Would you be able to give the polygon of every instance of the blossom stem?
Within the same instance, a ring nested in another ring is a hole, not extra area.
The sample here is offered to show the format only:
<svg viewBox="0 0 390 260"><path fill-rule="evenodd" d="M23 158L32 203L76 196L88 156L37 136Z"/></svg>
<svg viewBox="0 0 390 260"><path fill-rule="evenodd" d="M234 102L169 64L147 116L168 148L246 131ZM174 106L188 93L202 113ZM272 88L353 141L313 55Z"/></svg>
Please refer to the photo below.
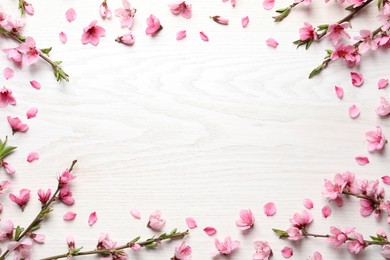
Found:
<svg viewBox="0 0 390 260"><path fill-rule="evenodd" d="M138 238L135 239L130 242L118 247L116 247L112 249L98 249L87 251L74 252L70 252L58 255L43 258L40 260L53 260L57 259L66 258L70 256L76 257L77 256L81 256L97 254L109 255L118 251L128 248L130 248L136 244L137 244L142 247L154 246L155 244L160 242L164 240L179 239L184 237L188 235L189 231L188 230L183 232L177 232L174 230L175 231L170 234L163 234L156 238L151 238L144 241L135 243L135 242Z"/></svg>
<svg viewBox="0 0 390 260"><path fill-rule="evenodd" d="M45 61L49 64L50 64L53 70L53 72L57 80L57 81L66 80L64 81L69 81L69 76L60 66L61 62L59 61L55 61L51 60L48 56L40 52L39 56ZM10 38L19 43L23 43L25 41L23 37L20 36L6 30L2 27L0 25L0 34L1 34L6 37Z"/></svg>
<svg viewBox="0 0 390 260"><path fill-rule="evenodd" d="M39 228L39 225L52 210L50 207L51 205L56 199L61 187L58 185L56 190L49 200L45 203L42 206L40 211L34 219L30 224L19 236L15 238L15 241L19 241L23 239L26 235L30 233L30 232ZM7 250L0 256L0 260L4 260L5 258L10 252L11 251ZM71 165L69 169L69 173L73 170L74 166L77 162L77 160L74 160Z"/></svg>
<svg viewBox="0 0 390 260"><path fill-rule="evenodd" d="M347 191L343 191L342 193L346 195L354 196L355 197L368 200L375 204L379 204L379 202L373 198L362 194L358 194Z"/></svg>
<svg viewBox="0 0 390 260"><path fill-rule="evenodd" d="M297 2L299 3L294 3L287 7L288 8L283 8L276 11L278 13L280 13L280 15L274 16L274 22L280 22L286 18L290 13L292 9L301 3L302 2Z"/></svg>

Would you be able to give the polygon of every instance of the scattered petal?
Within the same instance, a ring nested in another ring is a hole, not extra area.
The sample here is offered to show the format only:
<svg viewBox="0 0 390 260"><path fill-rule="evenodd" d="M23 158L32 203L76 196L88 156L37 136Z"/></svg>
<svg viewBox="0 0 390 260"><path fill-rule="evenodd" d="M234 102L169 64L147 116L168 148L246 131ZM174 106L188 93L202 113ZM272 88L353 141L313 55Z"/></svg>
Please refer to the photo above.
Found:
<svg viewBox="0 0 390 260"><path fill-rule="evenodd" d="M27 157L27 162L31 162L35 160L39 159L39 154L36 152L30 152Z"/></svg>
<svg viewBox="0 0 390 260"><path fill-rule="evenodd" d="M72 8L71 8L67 10L65 14L66 18L68 22L71 22L75 20L77 16L75 10Z"/></svg>
<svg viewBox="0 0 390 260"><path fill-rule="evenodd" d="M188 217L187 219L186 217L186 222L188 227L191 229L193 229L197 227L197 224L194 218L190 217Z"/></svg>
<svg viewBox="0 0 390 260"><path fill-rule="evenodd" d="M133 207L130 211L130 214L136 219L141 219L141 214L139 210L134 208Z"/></svg>
<svg viewBox="0 0 390 260"><path fill-rule="evenodd" d="M200 36L202 40L207 42L208 40L209 42L209 39L207 35L202 31L200 32Z"/></svg>
<svg viewBox="0 0 390 260"><path fill-rule="evenodd" d="M304 199L303 203L306 208L308 209L312 209L314 206L314 204L312 200L310 199Z"/></svg>
<svg viewBox="0 0 390 260"><path fill-rule="evenodd" d="M0 88L0 107L7 107L9 103L11 105L16 105L16 100L12 94L12 91L9 89L5 87L4 86L1 90Z"/></svg>
<svg viewBox="0 0 390 260"><path fill-rule="evenodd" d="M31 238L37 243L42 244L45 242L45 235L41 234L33 234L35 233L31 234Z"/></svg>
<svg viewBox="0 0 390 260"><path fill-rule="evenodd" d="M349 109L349 116L353 119L357 118L360 114L360 110L356 105L352 105Z"/></svg>
<svg viewBox="0 0 390 260"><path fill-rule="evenodd" d="M363 75L355 72L351 72L350 74L351 76L351 80L353 85L357 87L359 87L364 83L364 79Z"/></svg>
<svg viewBox="0 0 390 260"><path fill-rule="evenodd" d="M242 27L245 28L246 28L249 22L249 18L250 17L247 16L243 17L241 21L242 23Z"/></svg>
<svg viewBox="0 0 390 260"><path fill-rule="evenodd" d="M33 80L31 81L30 82L31 86L36 89L39 90L41 88L41 84L38 82L34 80Z"/></svg>
<svg viewBox="0 0 390 260"><path fill-rule="evenodd" d="M265 204L263 209L266 216L273 216L276 212L276 205L272 202L270 202Z"/></svg>
<svg viewBox="0 0 390 260"><path fill-rule="evenodd" d="M26 113L27 119L30 119L36 117L36 115L38 111L39 110L35 107L33 107L29 109Z"/></svg>
<svg viewBox="0 0 390 260"><path fill-rule="evenodd" d="M217 230L215 228L211 227L207 227L203 229L206 234L210 236L211 236L217 233Z"/></svg>
<svg viewBox="0 0 390 260"><path fill-rule="evenodd" d="M270 38L266 40L267 45L271 47L276 48L279 44L274 38Z"/></svg>
<svg viewBox="0 0 390 260"><path fill-rule="evenodd" d="M275 0L264 0L263 3L263 8L267 10L271 10L274 6Z"/></svg>
<svg viewBox="0 0 390 260"><path fill-rule="evenodd" d="M344 92L343 88L336 86L335 87L335 91L338 98L341 99L343 98Z"/></svg>
<svg viewBox="0 0 390 260"><path fill-rule="evenodd" d="M378 82L378 89L383 89L387 87L389 82L389 80L387 79L380 79Z"/></svg>
<svg viewBox="0 0 390 260"><path fill-rule="evenodd" d="M60 32L59 34L59 38L62 43L66 43L67 41L67 36L64 32Z"/></svg>
<svg viewBox="0 0 390 260"><path fill-rule="evenodd" d="M91 226L96 223L97 219L97 215L96 212L92 212L89 217L88 222L89 225Z"/></svg>
<svg viewBox="0 0 390 260"><path fill-rule="evenodd" d="M322 214L324 218L327 218L331 215L332 211L331 207L328 205L327 205L323 207L322 210Z"/></svg>
<svg viewBox="0 0 390 260"><path fill-rule="evenodd" d="M8 122L12 129L13 133L18 132L26 132L28 129L29 128L27 124L23 123L22 122L18 117L15 117L13 118L9 116L7 118Z"/></svg>
<svg viewBox="0 0 390 260"><path fill-rule="evenodd" d="M13 78L14 74L14 70L10 69L12 68L6 67L3 71L3 75L6 80Z"/></svg>
<svg viewBox="0 0 390 260"><path fill-rule="evenodd" d="M185 38L186 36L186 30L180 30L182 31L178 31L176 35L176 39L179 40L181 40Z"/></svg>
<svg viewBox="0 0 390 260"><path fill-rule="evenodd" d="M383 183L387 185L390 185L390 176L382 176L381 178Z"/></svg>
<svg viewBox="0 0 390 260"><path fill-rule="evenodd" d="M286 258L290 258L293 254L293 249L291 247L285 246L281 251L283 257Z"/></svg>
<svg viewBox="0 0 390 260"><path fill-rule="evenodd" d="M375 110L376 113L380 116L384 117L390 115L390 102L385 98L384 97L380 97L380 103L376 109Z"/></svg>
<svg viewBox="0 0 390 260"><path fill-rule="evenodd" d="M72 212L68 212L64 214L63 219L66 221L70 221L75 219L77 215L76 213Z"/></svg>
<svg viewBox="0 0 390 260"><path fill-rule="evenodd" d="M363 166L369 163L369 161L368 157L360 156L356 156L358 157L355 157L356 162L360 165Z"/></svg>

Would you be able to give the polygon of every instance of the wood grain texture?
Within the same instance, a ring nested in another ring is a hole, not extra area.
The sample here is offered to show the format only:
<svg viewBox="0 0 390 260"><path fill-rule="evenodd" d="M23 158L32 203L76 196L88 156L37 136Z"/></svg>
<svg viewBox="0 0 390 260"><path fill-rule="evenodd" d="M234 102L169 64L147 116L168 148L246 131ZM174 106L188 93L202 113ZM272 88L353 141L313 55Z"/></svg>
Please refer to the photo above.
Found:
<svg viewBox="0 0 390 260"><path fill-rule="evenodd" d="M355 172L358 178L378 178L389 173L389 152L368 155L363 133L381 124L386 136L390 136L389 119L379 119L373 111L381 95L389 97L389 89L378 91L376 85L379 78L389 78L388 63L390 53L383 51L364 57L362 65L356 69L364 74L367 82L359 89L350 84L349 69L337 62L316 78L308 80L307 75L322 59L330 45L324 42L314 46L308 51L298 50L290 43L298 37L298 30L305 20L318 25L337 20L346 14L334 4L315 3L310 7L298 7L282 24L274 24L271 17L274 13L263 10L261 1L238 1L236 8L219 0L192 2L194 17L189 20L171 15L167 6L168 1L135 0L130 3L138 10L133 29L137 42L132 48L117 44L113 39L127 31L119 28L119 20L102 21L98 14L99 1L83 1L69 0L47 1L32 0L37 15L27 18L26 34L34 36L40 47L53 46L52 59L61 59L71 78L70 83L56 84L47 64L40 62L31 68L16 71L16 77L9 81L1 79L1 83L12 89L18 104L1 110L0 133L10 136L10 142L20 148L8 159L18 169L9 192L27 187L33 191L33 198L23 214L5 195L0 200L4 207L2 221L11 218L24 227L38 208L36 189L55 187L57 175L75 159L79 161L75 170L77 178L73 185L76 204L70 208L59 204L41 230L47 237L47 243L35 247L34 259L66 251L65 236L73 234L78 245L88 249L94 247L100 233L107 232L121 245L139 234L145 238L155 234L145 227L148 215L159 208L167 220L165 231L186 229L185 218L193 215L200 227L192 231L187 241L193 248L193 259L210 259L214 249L214 237L207 237L202 230L207 225L218 229L217 238L228 236L241 240L240 250L229 259L251 259L254 240L268 240L274 252L274 259L283 259L279 251L286 245L294 246L294 259L306 259L317 250L323 253L324 259L381 259L378 250L373 248L356 257L342 249L334 250L323 241L308 239L300 244L278 240L270 228L287 228L292 214L303 208L303 198L313 198L315 220L310 230L326 234L330 225L345 227L353 225L366 236L375 232L378 226L388 230L385 218L377 222L373 217L361 218L358 212L358 202L353 200L342 208L333 208L333 215L324 221L320 210L326 202L321 195L323 179L347 170ZM95 18L108 31L97 47L81 45L82 28ZM38 117L28 121L30 128L27 133L12 135L5 118L10 115L23 117L28 108L38 106ZM178 242L164 244L162 248L130 254L131 259L170 259ZM251 208L256 217L256 226L246 236L236 229L235 221L241 208ZM372 30L378 26L376 21L369 23L376 12L374 4L357 18L353 28L355 33L369 25ZM160 19L164 28L156 38L145 36L146 19L151 12ZM270 201L276 202L278 212L274 217L266 218L262 211L263 204ZM230 18L230 26L222 26L210 21L208 15L222 15ZM363 113L354 121L348 117L348 106L357 104ZM67 23L63 14L71 6L77 11L78 17L72 24ZM372 163L364 167L358 166L354 160L356 155L367 155ZM10 13L17 14L17 3L13 0L6 0L1 3ZM74 222L66 223L61 218L70 209L78 214ZM29 151L39 151L40 159L30 164L25 161ZM281 43L276 50L266 46L265 40L272 36ZM128 212L134 206L142 212L142 221L134 220ZM97 211L98 221L92 228L87 225L88 214ZM175 39L176 31L186 28L188 37L179 43ZM345 97L341 102L334 93L335 84L345 89ZM67 32L69 40L65 45L58 42L59 31ZM43 88L39 91L32 89L28 82L33 79L40 81ZM247 15L251 18L247 29L241 28L241 18ZM207 43L200 40L198 31L205 31L211 40ZM1 39L0 48L15 46L11 41ZM120 7L120 0L107 2L112 9ZM1 55L1 70L11 64ZM281 7L289 3L276 3Z"/></svg>

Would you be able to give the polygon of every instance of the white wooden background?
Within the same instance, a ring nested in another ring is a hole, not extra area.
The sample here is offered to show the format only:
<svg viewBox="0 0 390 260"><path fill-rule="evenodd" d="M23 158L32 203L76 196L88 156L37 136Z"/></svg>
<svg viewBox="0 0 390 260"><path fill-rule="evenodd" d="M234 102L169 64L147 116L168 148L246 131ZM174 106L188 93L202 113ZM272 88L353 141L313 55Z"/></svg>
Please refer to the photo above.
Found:
<svg viewBox="0 0 390 260"><path fill-rule="evenodd" d="M322 61L329 43L314 44L310 50L297 49L290 43L298 38L298 30L305 20L317 25L336 21L347 14L333 2L325 5L321 0L309 7L299 7L280 25L272 21L273 12L264 10L260 0L238 0L235 8L219 0L189 1L193 6L193 18L189 20L171 14L167 6L170 1L133 0L132 4L137 10L133 30L137 40L133 48L120 45L113 40L128 31L121 29L117 17L103 22L98 13L100 1L84 1L68 0L46 1L31 0L37 13L28 19L25 34L34 36L40 47L53 47L52 58L63 60L63 67L70 75L70 83L59 84L55 81L48 65L41 61L29 69L17 70L14 79L7 81L1 78L0 83L12 89L18 104L1 110L0 132L2 137L9 135L10 143L20 147L8 160L18 169L9 192L17 192L22 188L31 188L33 197L23 214L4 194L0 200L4 207L1 220L11 219L25 227L38 210L37 188L55 188L57 175L74 160L78 160L73 188L76 203L73 207L57 204L49 220L44 223L41 230L48 238L44 245L35 247L34 259L66 252L66 235L74 235L78 246L93 249L100 233L107 232L121 245L139 234L145 239L155 233L145 227L148 215L159 208L167 221L164 231L186 230L185 218L192 215L199 225L186 240L193 247L193 259L209 259L215 250L214 239L229 235L241 241L240 249L230 259L251 259L254 240L268 240L274 252L274 259L283 259L279 251L288 244L294 248L294 259L306 259L318 249L326 259L381 259L378 248L371 248L357 258L343 248L334 251L324 240L307 239L299 243L278 240L270 228L288 229L291 214L303 209L302 199L311 198L314 202L312 232L327 233L331 224L343 228L353 225L366 236L374 234L378 226L390 231L384 218L378 223L373 216L363 219L359 214L358 201L352 200L342 208L334 208L331 218L323 219L321 209L326 203L321 194L324 178L332 178L335 173L349 170L355 172L358 178L374 179L389 174L389 153L368 155L364 136L365 132L381 125L386 136L390 136L389 119L381 119L373 112L381 95L389 97L389 89L377 91L377 80L389 77L389 51L381 51L364 57L362 65L354 70L364 73L367 82L359 89L351 85L348 67L336 62L314 79L307 79L308 73ZM27 133L12 135L6 119L7 114L24 118L26 110L34 105L39 108L37 117L28 121L30 128ZM107 30L98 47L81 45L82 28L95 19ZM143 250L139 253L129 253L132 259L167 259L172 256L177 241L155 250ZM239 209L251 208L256 217L256 224L249 234L243 235L235 225ZM353 22L353 32L366 28L373 29L377 27L375 3ZM154 38L145 35L146 19L152 13L160 19L164 29ZM274 201L278 209L276 216L266 218L261 208L268 201ZM8 13L18 14L17 0L1 0ZM348 117L348 106L357 104L362 110L359 119L353 120ZM229 26L218 25L209 19L209 15L221 15L230 18ZM76 10L78 17L73 23L66 22L64 13L70 6ZM371 163L365 167L358 166L353 157L358 155L367 155ZM26 162L27 153L38 150L41 159L30 164ZM62 215L70 210L79 214L73 222L63 222ZM99 220L92 228L87 225L88 214L97 211ZM219 231L215 237L209 237L201 230L206 226L213 226ZM281 43L275 50L265 45L265 39L273 37ZM345 97L341 102L334 93L335 84L345 89ZM133 206L142 212L141 222L132 218L129 211ZM176 31L187 29L187 38L179 42L175 38ZM68 36L68 44L61 44L57 34L63 30ZM43 85L38 92L28 84L33 78ZM247 15L251 18L247 29L241 28L241 18ZM112 10L121 7L121 1L107 1ZM199 31L204 31L210 38L209 42L200 41ZM14 46L13 42L1 39L0 48ZM1 55L1 70L11 64ZM287 6L290 2L276 2L277 7ZM2 172L2 180L11 178Z"/></svg>

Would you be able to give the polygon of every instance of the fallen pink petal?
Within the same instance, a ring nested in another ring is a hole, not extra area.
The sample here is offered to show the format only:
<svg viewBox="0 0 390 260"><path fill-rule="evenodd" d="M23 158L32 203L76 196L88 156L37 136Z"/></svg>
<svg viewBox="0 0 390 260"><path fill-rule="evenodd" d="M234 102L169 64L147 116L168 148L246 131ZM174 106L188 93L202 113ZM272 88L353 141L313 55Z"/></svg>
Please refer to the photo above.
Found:
<svg viewBox="0 0 390 260"><path fill-rule="evenodd" d="M186 30L180 30L182 31L178 31L176 34L176 40L181 40L185 38L186 36Z"/></svg>
<svg viewBox="0 0 390 260"><path fill-rule="evenodd" d="M30 80L30 85L34 88L38 90L41 88L41 84L38 82L34 80L32 80L31 82Z"/></svg>
<svg viewBox="0 0 390 260"><path fill-rule="evenodd" d="M378 89L383 89L387 87L389 83L389 80L387 79L381 79L379 80L377 86L378 84Z"/></svg>
<svg viewBox="0 0 390 260"><path fill-rule="evenodd" d="M13 133L18 132L26 132L28 129L29 128L27 124L23 123L18 117L14 117L8 116L7 118L8 122L12 129Z"/></svg>
<svg viewBox="0 0 390 260"><path fill-rule="evenodd" d="M27 157L27 162L34 162L32 161L37 160L39 159L39 155L38 152L30 152Z"/></svg>
<svg viewBox="0 0 390 260"><path fill-rule="evenodd" d="M206 234L210 236L211 236L217 233L217 230L215 228L211 227L207 227L203 229Z"/></svg>
<svg viewBox="0 0 390 260"><path fill-rule="evenodd" d="M36 117L37 113L38 113L38 109L35 107L33 107L29 109L26 113L27 120L28 119L30 119Z"/></svg>
<svg viewBox="0 0 390 260"><path fill-rule="evenodd" d="M139 210L134 208L133 207L130 211L130 214L136 219L141 219L141 214Z"/></svg>
<svg viewBox="0 0 390 260"><path fill-rule="evenodd" d="M60 32L59 34L59 38L62 43L66 43L67 41L67 36L64 32Z"/></svg>
<svg viewBox="0 0 390 260"><path fill-rule="evenodd" d="M274 38L270 38L266 40L266 44L271 47L274 48L276 48L279 44Z"/></svg>
<svg viewBox="0 0 390 260"><path fill-rule="evenodd" d="M356 162L360 165L363 166L369 163L369 161L368 157L360 156L356 156L358 157L355 157Z"/></svg>
<svg viewBox="0 0 390 260"><path fill-rule="evenodd" d="M357 118L360 114L360 110L356 105L352 105L349 109L349 116L353 119Z"/></svg>
<svg viewBox="0 0 390 260"><path fill-rule="evenodd" d="M193 229L197 227L197 224L194 218L190 217L188 217L187 219L186 217L186 222L187 226L191 229Z"/></svg>
<svg viewBox="0 0 390 260"><path fill-rule="evenodd" d="M355 72L351 72L350 74L351 76L351 80L353 85L357 87L363 86L361 85L364 83L364 79L363 75Z"/></svg>
<svg viewBox="0 0 390 260"><path fill-rule="evenodd" d="M376 114L382 117L386 117L386 116L390 115L390 102L384 97L380 97L380 103L375 110Z"/></svg>
<svg viewBox="0 0 390 260"><path fill-rule="evenodd" d="M6 80L8 80L14 77L14 70L10 69L12 68L6 67L3 71L3 75Z"/></svg>
<svg viewBox="0 0 390 260"><path fill-rule="evenodd" d="M291 247L285 246L281 251L283 257L286 258L291 258L289 257L293 256L293 249Z"/></svg>
<svg viewBox="0 0 390 260"><path fill-rule="evenodd" d="M312 209L314 206L314 204L312 200L310 199L304 199L303 204L307 209Z"/></svg>
<svg viewBox="0 0 390 260"><path fill-rule="evenodd" d="M249 22L249 18L250 17L246 16L241 19L242 27L245 28L246 28Z"/></svg>
<svg viewBox="0 0 390 260"><path fill-rule="evenodd" d="M209 40L208 36L202 31L201 30L200 35L201 39L204 41L208 42Z"/></svg>
<svg viewBox="0 0 390 260"><path fill-rule="evenodd" d="M269 202L265 204L263 208L264 214L267 216L273 216L276 212L276 207L275 203L271 202Z"/></svg>
<svg viewBox="0 0 390 260"><path fill-rule="evenodd" d="M97 216L96 212L92 212L89 217L88 222L89 225L91 226L95 224L97 220Z"/></svg>
<svg viewBox="0 0 390 260"><path fill-rule="evenodd" d="M382 176L381 178L383 183L387 185L390 185L390 176L386 175L387 176Z"/></svg>
<svg viewBox="0 0 390 260"><path fill-rule="evenodd" d="M275 2L275 0L264 0L263 3L263 8L267 10L271 10L274 6Z"/></svg>
<svg viewBox="0 0 390 260"><path fill-rule="evenodd" d="M73 8L71 8L67 10L65 14L66 18L67 21L70 22L74 21L76 18L77 17L76 12Z"/></svg>
<svg viewBox="0 0 390 260"><path fill-rule="evenodd" d="M335 85L335 90L336 94L339 99L342 99L344 95L344 91L343 88L336 86Z"/></svg>
<svg viewBox="0 0 390 260"><path fill-rule="evenodd" d="M327 218L331 215L332 211L331 207L328 205L327 205L323 207L321 211L324 218Z"/></svg>
<svg viewBox="0 0 390 260"><path fill-rule="evenodd" d="M63 219L66 221L70 221L75 219L77 215L76 213L72 212L68 212L64 214Z"/></svg>

